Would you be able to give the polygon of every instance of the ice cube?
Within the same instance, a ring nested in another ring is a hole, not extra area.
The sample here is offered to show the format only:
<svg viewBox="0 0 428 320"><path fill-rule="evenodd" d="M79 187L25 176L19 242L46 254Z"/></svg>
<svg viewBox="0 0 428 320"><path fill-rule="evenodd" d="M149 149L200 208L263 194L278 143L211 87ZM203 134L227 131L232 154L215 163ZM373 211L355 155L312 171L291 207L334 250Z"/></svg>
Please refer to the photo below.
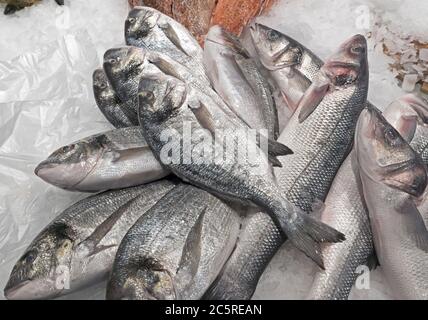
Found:
<svg viewBox="0 0 428 320"><path fill-rule="evenodd" d="M428 61L428 48L422 48L421 50L420 48L419 55L419 59L423 61Z"/></svg>
<svg viewBox="0 0 428 320"><path fill-rule="evenodd" d="M415 86L418 80L418 75L416 74L408 74L404 76L402 85L402 89L407 92L412 92L415 88Z"/></svg>

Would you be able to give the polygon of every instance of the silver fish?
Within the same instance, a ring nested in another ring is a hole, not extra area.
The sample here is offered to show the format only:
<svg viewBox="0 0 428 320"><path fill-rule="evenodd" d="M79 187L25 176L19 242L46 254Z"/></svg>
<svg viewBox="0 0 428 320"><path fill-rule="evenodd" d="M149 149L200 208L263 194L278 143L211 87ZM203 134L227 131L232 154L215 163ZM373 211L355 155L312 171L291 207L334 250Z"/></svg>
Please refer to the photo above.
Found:
<svg viewBox="0 0 428 320"><path fill-rule="evenodd" d="M209 86L210 84L203 65L203 51L196 39L190 33L185 27L170 17L153 8L147 7L137 7L129 12L125 25L125 39L127 45L144 48L150 51L161 53L167 55L173 60L183 65L203 83Z"/></svg>
<svg viewBox="0 0 428 320"><path fill-rule="evenodd" d="M226 151L227 161L223 161L223 151L224 145L216 139L204 145L204 148L192 148L212 134L201 125L201 121L197 118L202 106L198 108L189 106L186 97L190 96L184 83L175 78L164 76L165 77L142 79L140 83L139 103L140 101L139 116L140 121L146 140L154 152L171 171L184 180L229 199L238 200L248 203L252 203L268 212L280 226L282 231L288 235L294 245L311 257L317 264L323 265L317 250L319 242L335 242L343 240L343 235L326 225L322 224L300 211L292 205L283 197L270 172L270 167L264 153L249 139L244 136L245 132L230 131L224 135L232 134L237 138L234 143L247 144L250 149L255 150L260 160L256 167L251 165L253 158L248 154L239 154L235 149ZM179 161L169 161L163 158L165 143L161 137L163 130L174 130L176 140L168 146L180 153ZM189 141L192 157L199 160L189 162L180 160L185 156L186 149L180 147L184 138L182 125L187 123L194 128L190 137L186 137ZM212 154L215 158L210 160Z"/></svg>
<svg viewBox="0 0 428 320"><path fill-rule="evenodd" d="M18 261L12 271L4 292L7 299L39 299L52 298L69 293L105 279L111 270L116 251L123 237L136 220L141 216L163 196L174 187L174 183L164 180L159 182L131 188L105 192L79 201L64 211L47 226L32 242Z"/></svg>
<svg viewBox="0 0 428 320"><path fill-rule="evenodd" d="M240 217L233 209L212 195L205 191L187 184L179 184L156 204L153 208L138 220L125 236L118 250L107 290L107 299L134 299L138 300L167 299L199 299L215 278L233 249L239 231Z"/></svg>
<svg viewBox="0 0 428 320"><path fill-rule="evenodd" d="M140 127L130 127L109 131L88 137L58 149L36 167L35 174L45 181L58 187L69 190L87 192L96 192L111 189L117 189L146 183L160 179L168 175L169 171L160 164L153 155L152 151L145 141Z"/></svg>
<svg viewBox="0 0 428 320"><path fill-rule="evenodd" d="M278 118L275 104L269 84L258 70L255 62L241 45L238 38L224 30L219 26L212 26L206 37L204 51L204 64L212 84L215 90L232 109L253 129L262 129L273 128L268 137L276 140L279 134Z"/></svg>
<svg viewBox="0 0 428 320"><path fill-rule="evenodd" d="M132 103L126 102L122 102L111 86L103 69L96 69L93 74L93 87L94 95L97 105L102 113L111 124L117 128L121 128L139 125L138 120L136 105L132 105Z"/></svg>
<svg viewBox="0 0 428 320"><path fill-rule="evenodd" d="M309 117L300 123L299 116L306 106L301 105L280 137L279 141L291 143L296 149L295 154L287 156L287 165L283 168L275 171L280 188L290 201L304 211L310 212L315 204L325 199L335 176L345 158L348 154L353 142L353 134L359 114L364 106L367 92L368 80L368 72L365 39L361 36L356 36L343 44L336 55L332 57L323 69L321 75L327 76L330 82L329 87L337 90L329 90ZM234 277L238 272L243 280L241 284L237 283L234 285L243 290L236 296L238 290L227 296L227 299L250 298L261 275L270 259L286 238L278 236L278 229L274 223L261 215L259 219L263 232L254 238L254 250L244 247L237 247L229 260L246 262L231 264L223 272L225 279ZM358 73L357 81L348 84L338 83L334 73L338 65L342 66L345 75ZM228 282L223 280L215 292L227 292ZM341 63L350 59L354 61L349 66ZM318 87L316 81L312 89L316 92ZM225 297L223 295L213 295L209 298ZM232 276L228 277L229 272Z"/></svg>
<svg viewBox="0 0 428 320"><path fill-rule="evenodd" d="M365 198L369 212L375 248L381 267L396 299L428 299L428 232L412 198L421 196L427 184L426 168L420 157L378 111L372 108L368 108L362 114L358 123L355 144Z"/></svg>

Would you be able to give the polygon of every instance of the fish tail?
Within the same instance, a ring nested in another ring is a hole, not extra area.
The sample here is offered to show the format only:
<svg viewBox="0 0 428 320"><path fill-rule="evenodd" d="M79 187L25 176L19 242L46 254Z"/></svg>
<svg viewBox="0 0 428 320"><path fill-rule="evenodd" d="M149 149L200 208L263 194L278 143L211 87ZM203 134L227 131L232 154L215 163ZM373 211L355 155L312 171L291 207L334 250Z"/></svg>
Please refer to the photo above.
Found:
<svg viewBox="0 0 428 320"><path fill-rule="evenodd" d="M295 246L315 262L320 268L324 269L324 265L321 252L320 243L333 243L345 241L345 235L333 228L318 220L299 209L295 208L298 212L294 219L285 219L286 216L283 211L279 217L279 221L281 228L288 238L293 244Z"/></svg>

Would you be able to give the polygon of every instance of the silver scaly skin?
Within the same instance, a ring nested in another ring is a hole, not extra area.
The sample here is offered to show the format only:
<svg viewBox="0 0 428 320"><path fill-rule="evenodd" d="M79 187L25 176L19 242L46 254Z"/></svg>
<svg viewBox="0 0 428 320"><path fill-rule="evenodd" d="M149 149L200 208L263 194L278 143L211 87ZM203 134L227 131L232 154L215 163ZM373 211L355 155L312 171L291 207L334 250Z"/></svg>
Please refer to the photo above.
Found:
<svg viewBox="0 0 428 320"><path fill-rule="evenodd" d="M143 184L160 179L168 175L169 171L162 166L154 156L150 148L145 141L140 127L129 127L127 128L117 129L85 138L57 150L35 168L35 174L45 181L58 187L72 191L95 192L111 189L118 189Z"/></svg>
<svg viewBox="0 0 428 320"><path fill-rule="evenodd" d="M111 124L117 128L129 127L138 125L138 119L136 105L133 105L127 102L122 102L110 84L105 73L102 69L96 69L93 74L93 87L94 95L97 105L102 113Z"/></svg>
<svg viewBox="0 0 428 320"><path fill-rule="evenodd" d="M347 60L353 56L360 63L360 71L357 82L350 85L337 86L337 90L331 90L308 118L299 124L299 109L281 135L279 141L293 144L296 149L295 153L287 157L287 165L283 168L276 171L278 184L291 202L307 212L311 212L314 202L324 201L332 182L343 161L348 154L353 142L353 134L358 116L364 106L367 91L368 79L367 61L365 52L354 54L350 51L353 47L366 49L365 41L362 36L357 36L343 45L340 53L331 60ZM270 218L260 215L257 220L264 227L260 229L262 233L254 236L254 250L245 247L236 249L231 258L238 262L251 257L239 272L247 276L246 280L251 286L236 284L241 288L249 288L245 293L241 292L237 297L233 291L226 299L244 298L249 299L254 291L260 276L270 259L284 241L284 237L272 236L278 234L278 229ZM234 264L222 273L235 273ZM353 71L352 65L348 71L351 75ZM329 265L328 261L325 266Z"/></svg>
<svg viewBox="0 0 428 320"><path fill-rule="evenodd" d="M88 286L105 279L111 270L117 249L123 237L136 220L142 215L164 195L174 187L174 183L167 180L136 187L101 193L79 201L64 211L39 233L13 268L4 292L7 299L40 299L53 298ZM65 288L64 285L69 285L69 289ZM66 281L61 285L62 280Z"/></svg>
<svg viewBox="0 0 428 320"><path fill-rule="evenodd" d="M258 70L255 62L241 45L239 39L219 26L212 26L206 37L204 51L204 64L208 75L215 90L228 105L242 119L253 129L262 130L270 129L269 138L276 140L279 134L278 122L278 118L275 104L269 84Z"/></svg>
<svg viewBox="0 0 428 320"><path fill-rule="evenodd" d="M317 253L318 242L335 242L343 240L343 235L326 225L320 223L297 209L282 196L270 172L270 166L263 152L253 143L244 136L245 132L233 131L233 138L241 144L247 142L249 147L257 152L260 160L257 166L250 165L254 159L250 158L252 154L241 154L239 159L236 150L229 150L227 155L228 161L218 161L217 156L223 157L223 145L216 138L214 142L206 145L211 151L207 152L198 148L191 148L205 139L211 133L202 126L206 120L206 111L201 104L198 109L188 104L189 99L194 101L191 92L184 83L177 79L166 75L162 77L142 79L140 86L139 100L140 104L139 113L140 123L147 141L158 158L162 159L163 150L165 144L160 135L167 130L173 130L178 133L175 140L167 146L179 152L181 160L185 155L181 145L183 138L183 124L190 124L193 130L189 141L193 156L203 160L202 163L179 161L166 162L164 158L162 162L175 174L184 180L226 198L254 204L264 209L274 218L284 233L288 234L293 244L313 259L317 264L322 265L322 261ZM215 159L209 160L210 154L215 154Z"/></svg>
<svg viewBox="0 0 428 320"><path fill-rule="evenodd" d="M385 119L380 112L372 108L366 108L359 119L355 140L355 146L366 203L369 211L371 226L375 248L380 265L395 298L400 299L428 300L428 231L414 201L414 197L421 197L427 185L427 177L426 168L420 157L401 136Z"/></svg>
<svg viewBox="0 0 428 320"><path fill-rule="evenodd" d="M170 17L150 7L136 7L129 12L125 25L125 39L127 45L143 48L149 51L165 54L173 60L181 64L185 67L206 85L211 86L203 65L203 51L199 44L196 40L185 27Z"/></svg>
<svg viewBox="0 0 428 320"><path fill-rule="evenodd" d="M232 251L239 232L240 218L236 211L214 196L205 191L186 184L179 184L156 204L153 208L138 220L125 236L118 250L107 290L107 299L141 300L163 299L199 299L218 274Z"/></svg>

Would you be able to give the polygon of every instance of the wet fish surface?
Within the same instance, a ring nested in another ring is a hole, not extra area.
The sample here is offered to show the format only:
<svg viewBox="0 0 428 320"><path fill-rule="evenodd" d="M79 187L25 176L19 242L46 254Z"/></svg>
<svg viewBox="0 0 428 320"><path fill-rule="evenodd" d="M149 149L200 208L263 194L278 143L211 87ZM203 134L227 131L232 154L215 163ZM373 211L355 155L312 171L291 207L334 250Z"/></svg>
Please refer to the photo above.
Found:
<svg viewBox="0 0 428 320"><path fill-rule="evenodd" d="M131 101L122 102L110 84L106 75L103 69L96 69L93 74L93 85L94 95L97 105L102 113L111 124L117 128L121 128L139 125L136 106L129 102Z"/></svg>
<svg viewBox="0 0 428 320"><path fill-rule="evenodd" d="M101 193L79 201L64 211L56 218L36 237L16 264L13 269L5 289L5 296L9 299L41 299L52 298L78 290L105 279L111 270L117 249L123 237L136 220L142 215L164 195L174 187L174 182L164 180L141 186Z"/></svg>
<svg viewBox="0 0 428 320"><path fill-rule="evenodd" d="M217 275L233 249L239 232L240 218L236 211L214 196L203 190L187 184L179 184L142 217L135 224L128 232L120 245L109 282L107 292L107 299L114 299L149 300L156 299L199 299Z"/></svg>
<svg viewBox="0 0 428 320"><path fill-rule="evenodd" d="M395 298L400 299L428 300L428 231L412 197L420 197L427 186L427 179L426 168L420 157L378 111L369 107L361 116L357 127L356 140L356 147L364 193L369 212L375 248L380 265Z"/></svg>
<svg viewBox="0 0 428 320"><path fill-rule="evenodd" d="M118 129L91 136L58 149L36 167L35 174L45 181L58 187L69 190L87 192L96 192L111 189L118 189L150 182L160 179L168 175L169 171L157 161L144 138L140 126Z"/></svg>

